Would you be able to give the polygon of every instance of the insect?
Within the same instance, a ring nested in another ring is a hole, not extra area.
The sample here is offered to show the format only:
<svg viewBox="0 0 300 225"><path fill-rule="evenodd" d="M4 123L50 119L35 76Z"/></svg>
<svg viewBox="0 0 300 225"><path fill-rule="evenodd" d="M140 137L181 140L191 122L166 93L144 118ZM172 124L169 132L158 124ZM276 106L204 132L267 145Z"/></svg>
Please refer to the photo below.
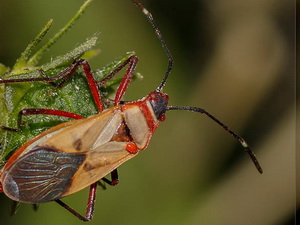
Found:
<svg viewBox="0 0 300 225"><path fill-rule="evenodd" d="M62 72L55 76L49 77L4 80L0 80L0 83L39 82L47 82L52 83L59 80L58 88L62 87L79 67L82 67L94 100L99 112L98 114L85 118L77 114L60 110L40 108L31 108L20 110L18 118L18 128L0 126L4 130L14 132L22 132L22 116L41 114L60 116L75 119L55 126L43 132L31 140L22 145L8 160L0 172L0 191L14 201L36 204L55 201L83 221L90 221L93 215L98 181L102 180L111 185L118 185L118 178L117 167L137 155L140 150L146 149L156 129L165 120L167 111L179 110L190 111L204 114L217 123L239 141L251 158L258 171L262 174L262 169L253 152L244 140L216 118L202 108L182 106L168 106L169 97L163 90L173 66L173 58L150 12L139 2L135 0L131 0L146 16L152 25L159 40L168 58L168 66L162 81L156 89L140 100L125 103L121 101L130 82L138 61L137 55L132 56L105 78L99 81L95 81L87 60L78 59ZM125 74L117 90L114 100L114 107L105 109L98 88L103 85L125 66L127 67ZM90 188L85 216L83 216L59 199L79 191L89 186ZM111 180L104 177L111 173Z"/></svg>

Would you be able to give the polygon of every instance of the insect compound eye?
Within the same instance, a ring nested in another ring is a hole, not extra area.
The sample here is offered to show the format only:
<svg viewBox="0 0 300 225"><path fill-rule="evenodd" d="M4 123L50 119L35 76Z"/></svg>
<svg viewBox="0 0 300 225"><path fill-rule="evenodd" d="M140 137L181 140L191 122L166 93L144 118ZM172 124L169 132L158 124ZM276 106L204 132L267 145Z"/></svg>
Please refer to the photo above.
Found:
<svg viewBox="0 0 300 225"><path fill-rule="evenodd" d="M149 96L150 100L149 100L155 115L158 120L163 121L166 119L165 114L168 102L168 95L163 93L153 92L149 94Z"/></svg>
<svg viewBox="0 0 300 225"><path fill-rule="evenodd" d="M163 122L164 121L166 120L166 115L164 114L162 114L159 120Z"/></svg>

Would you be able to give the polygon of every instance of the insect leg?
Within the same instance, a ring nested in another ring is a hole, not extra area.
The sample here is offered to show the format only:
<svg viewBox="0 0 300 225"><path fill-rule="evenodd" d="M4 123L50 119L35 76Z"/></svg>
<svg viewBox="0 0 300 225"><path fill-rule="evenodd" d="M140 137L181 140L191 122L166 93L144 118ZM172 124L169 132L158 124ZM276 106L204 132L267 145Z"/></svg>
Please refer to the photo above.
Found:
<svg viewBox="0 0 300 225"><path fill-rule="evenodd" d="M0 129L12 132L17 132L20 130L13 128L2 126L0 125Z"/></svg>
<svg viewBox="0 0 300 225"><path fill-rule="evenodd" d="M54 76L50 77L47 76L43 70L38 70L38 72L44 77L30 78L25 78L7 79L0 79L0 83L13 83L32 82L46 82L50 83L58 80L64 77L69 77L75 72L79 65L78 62L80 60L75 60L72 64L60 73ZM63 86L62 84L61 86ZM58 85L59 87L59 84Z"/></svg>
<svg viewBox="0 0 300 225"><path fill-rule="evenodd" d="M24 109L19 112L18 115L18 129L19 131L21 127L22 117L24 116L41 114L46 115L52 115L65 117L75 119L80 119L85 118L77 114L65 111L59 110L49 109L39 108L41 109L31 108L27 108L29 109Z"/></svg>
<svg viewBox="0 0 300 225"><path fill-rule="evenodd" d="M31 108L27 108L29 109L24 109L19 112L18 115L17 130L16 128L12 128L0 125L0 129L13 132L20 132L21 130L22 118L23 116L32 115L42 114L47 115L52 115L65 117L75 119L80 119L85 118L77 114L65 111L59 110L49 109L39 108L41 109Z"/></svg>
<svg viewBox="0 0 300 225"><path fill-rule="evenodd" d="M19 208L20 206L20 202L14 201L12 201L12 202L9 215L12 216L14 216Z"/></svg>
<svg viewBox="0 0 300 225"><path fill-rule="evenodd" d="M66 82L70 79L71 75L72 74L62 77L62 81L60 83L56 84L57 83L50 81L52 82L47 82L50 84L54 87L59 88L63 87ZM40 69L42 70L38 70L40 74L44 77L48 77L44 70Z"/></svg>
<svg viewBox="0 0 300 225"><path fill-rule="evenodd" d="M113 77L122 69L128 64L128 67L122 80L117 90L114 102L115 106L119 104L121 99L125 93L126 90L131 80L138 61L138 57L134 55L132 56L119 66L106 77L98 82L98 85L101 86L108 81Z"/></svg>
<svg viewBox="0 0 300 225"><path fill-rule="evenodd" d="M0 83L10 83L31 82L47 82L54 86L58 88L61 88L70 78L78 68L80 65L83 67L85 75L96 105L99 111L99 112L103 111L104 107L102 102L100 96L97 85L94 79L92 74L91 69L87 61L82 59L76 59L72 64L60 73L55 76L49 77L47 76L43 70L39 70L39 71L43 76L44 77L34 78L28 78L12 79L6 80L0 79ZM57 80L61 79L63 80L60 83L56 84L52 83Z"/></svg>
<svg viewBox="0 0 300 225"><path fill-rule="evenodd" d="M119 182L117 169L116 169L112 171L111 174L111 180L110 180L106 178L105 177L100 180L102 180L106 183L112 186L114 186L118 184Z"/></svg>
<svg viewBox="0 0 300 225"><path fill-rule="evenodd" d="M121 82L117 90L115 98L115 105L118 105L121 99L125 93L126 90L132 78L134 70L135 70L138 60L139 59L135 56L133 56L130 58L129 65Z"/></svg>
<svg viewBox="0 0 300 225"><path fill-rule="evenodd" d="M56 202L82 221L88 221L92 220L94 209L95 202L96 196L97 183L93 183L90 187L89 196L88 198L86 212L85 216L83 216L62 201L60 200L55 200Z"/></svg>
<svg viewBox="0 0 300 225"><path fill-rule="evenodd" d="M103 103L102 103L97 84L92 74L92 72L88 62L87 61L87 60L80 59L76 59L72 64L70 67L66 68L63 72L58 75L56 75L62 77L62 81L57 85L57 88L61 88L70 78L73 73L77 70L80 65L82 66L89 86L96 105L98 109L99 112L103 111L104 107Z"/></svg>
<svg viewBox="0 0 300 225"><path fill-rule="evenodd" d="M103 103L102 103L97 84L92 74L92 73L91 69L87 60L80 59L76 59L72 64L72 65L68 67L63 71L55 77L57 77L57 79L62 78L61 82L57 84L54 83L50 81L46 81L58 88L61 88L70 78L73 73L77 70L80 65L82 66L89 86L96 105L98 109L99 112L103 111L104 107ZM40 73L46 76L45 72L41 70L40 69Z"/></svg>
<svg viewBox="0 0 300 225"><path fill-rule="evenodd" d="M92 74L91 68L90 67L87 61L81 59L80 62L82 64L84 71L86 77L92 94L94 99L95 103L97 106L99 112L103 111L104 107L103 103L102 103L100 95L97 84Z"/></svg>
<svg viewBox="0 0 300 225"><path fill-rule="evenodd" d="M12 216L14 216L18 210L20 206L20 202L14 201L12 201L12 202L9 215ZM34 211L37 211L38 209L38 204L32 204L32 207ZM0 193L1 191L3 189L0 189Z"/></svg>
<svg viewBox="0 0 300 225"><path fill-rule="evenodd" d="M32 204L32 209L35 211L37 211L39 207L39 205L37 204Z"/></svg>

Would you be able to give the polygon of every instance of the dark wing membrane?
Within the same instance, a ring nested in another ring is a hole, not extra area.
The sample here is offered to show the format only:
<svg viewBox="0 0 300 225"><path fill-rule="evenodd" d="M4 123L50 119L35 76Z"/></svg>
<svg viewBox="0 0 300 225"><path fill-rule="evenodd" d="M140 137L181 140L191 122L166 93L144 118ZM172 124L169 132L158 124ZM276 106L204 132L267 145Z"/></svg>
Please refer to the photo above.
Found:
<svg viewBox="0 0 300 225"><path fill-rule="evenodd" d="M40 147L36 147L36 148L18 159L16 161L7 172L4 179L5 193L13 199L21 202L32 203L42 203L52 201L60 198L68 189L71 184L73 176L85 159L85 154L81 153L75 153L59 152L52 148Z"/></svg>

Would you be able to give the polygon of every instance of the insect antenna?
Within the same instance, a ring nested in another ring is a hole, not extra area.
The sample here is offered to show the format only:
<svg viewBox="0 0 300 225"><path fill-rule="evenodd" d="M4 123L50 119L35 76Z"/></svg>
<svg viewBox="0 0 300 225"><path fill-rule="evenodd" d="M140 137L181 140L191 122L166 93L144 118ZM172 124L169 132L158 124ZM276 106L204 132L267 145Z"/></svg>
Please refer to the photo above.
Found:
<svg viewBox="0 0 300 225"><path fill-rule="evenodd" d="M141 9L141 10L146 16L148 20L151 24L154 29L157 36L168 58L168 64L166 72L164 77L162 81L155 91L160 92L161 92L166 83L166 82L171 71L173 66L174 61L172 55L167 46L160 31L157 26L152 15L140 2L135 0L131 0L137 7Z"/></svg>
<svg viewBox="0 0 300 225"><path fill-rule="evenodd" d="M218 124L229 133L236 139L238 140L243 147L244 149L249 155L255 166L259 172L260 173L261 173L262 175L263 171L254 153L244 139L231 130L229 127L222 123L222 122L212 115L205 110L201 108L195 107L177 106L168 106L166 109L167 111L172 110L181 110L197 112L203 114L207 116Z"/></svg>

